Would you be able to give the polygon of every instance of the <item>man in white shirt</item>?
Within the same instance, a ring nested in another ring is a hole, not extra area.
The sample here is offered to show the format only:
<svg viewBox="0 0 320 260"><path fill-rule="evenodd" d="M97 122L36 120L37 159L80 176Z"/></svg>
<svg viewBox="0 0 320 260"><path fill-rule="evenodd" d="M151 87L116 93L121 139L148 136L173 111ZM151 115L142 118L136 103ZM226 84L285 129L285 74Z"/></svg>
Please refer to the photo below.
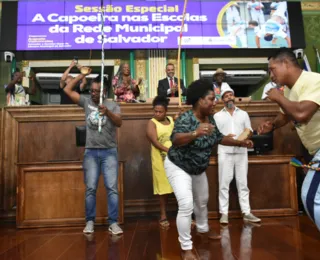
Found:
<svg viewBox="0 0 320 260"><path fill-rule="evenodd" d="M289 35L285 32L287 25L288 20L287 19L285 14L287 11L287 3L285 2L280 2L278 5L277 9L272 15L270 19L262 26L261 25L261 30L258 31L256 35L256 43L258 48L260 48L261 47L260 40L262 37L266 41L272 41L275 45L275 42L277 38L281 38L285 39L289 48L291 47L291 39Z"/></svg>
<svg viewBox="0 0 320 260"><path fill-rule="evenodd" d="M248 221L254 223L262 221L251 213L249 201L249 190L247 185L248 163L248 155L247 148L239 147L226 146L218 144L218 160L219 182L219 210L221 215L220 222L222 224L228 224L229 194L229 185L235 175L238 192L239 201L244 221ZM223 135L232 137L236 140L239 136L246 128L252 130L248 113L235 106L235 100L234 91L230 88L222 90L221 96L225 106L223 109L214 115L215 122L219 130Z"/></svg>
<svg viewBox="0 0 320 260"><path fill-rule="evenodd" d="M158 85L158 96L173 97L178 97L178 80L175 76L174 78L175 72L175 68L173 64L169 62L166 66L166 71L167 77L161 80L159 80ZM181 93L183 97L184 96L186 95L186 89L184 86L183 81L181 78L180 80Z"/></svg>
<svg viewBox="0 0 320 260"><path fill-rule="evenodd" d="M249 11L251 16L251 20L257 21L261 27L265 22L265 20L263 11L264 5L259 1L253 0L247 3L247 8Z"/></svg>

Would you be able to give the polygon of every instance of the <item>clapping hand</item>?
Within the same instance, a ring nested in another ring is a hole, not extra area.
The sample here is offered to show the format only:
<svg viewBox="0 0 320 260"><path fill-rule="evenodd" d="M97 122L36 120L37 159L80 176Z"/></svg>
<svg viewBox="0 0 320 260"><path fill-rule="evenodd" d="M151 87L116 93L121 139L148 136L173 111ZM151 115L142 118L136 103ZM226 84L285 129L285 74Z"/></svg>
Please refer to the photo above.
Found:
<svg viewBox="0 0 320 260"><path fill-rule="evenodd" d="M174 83L171 89L171 90L174 94L177 90L177 85L178 84Z"/></svg>

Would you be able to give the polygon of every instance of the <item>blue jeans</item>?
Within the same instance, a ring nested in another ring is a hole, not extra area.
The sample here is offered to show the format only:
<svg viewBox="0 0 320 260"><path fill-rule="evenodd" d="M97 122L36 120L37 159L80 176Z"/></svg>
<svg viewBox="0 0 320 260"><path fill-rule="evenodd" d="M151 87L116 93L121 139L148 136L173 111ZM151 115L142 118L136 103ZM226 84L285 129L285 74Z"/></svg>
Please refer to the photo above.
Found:
<svg viewBox="0 0 320 260"><path fill-rule="evenodd" d="M107 190L108 212L108 221L110 225L117 222L118 214L118 159L117 148L112 148L108 149L86 149L85 151L83 163L84 173L84 179L86 187L85 198L85 207L86 221L95 221L96 213L96 191L98 186L98 182L100 174L102 171L105 186Z"/></svg>
<svg viewBox="0 0 320 260"><path fill-rule="evenodd" d="M301 195L303 204L306 211L309 216L316 225L320 232L320 171L317 171L309 169L307 174L304 180L302 187ZM312 160L313 161L320 161L320 151L319 149ZM317 167L320 167L320 163L316 163L311 166Z"/></svg>

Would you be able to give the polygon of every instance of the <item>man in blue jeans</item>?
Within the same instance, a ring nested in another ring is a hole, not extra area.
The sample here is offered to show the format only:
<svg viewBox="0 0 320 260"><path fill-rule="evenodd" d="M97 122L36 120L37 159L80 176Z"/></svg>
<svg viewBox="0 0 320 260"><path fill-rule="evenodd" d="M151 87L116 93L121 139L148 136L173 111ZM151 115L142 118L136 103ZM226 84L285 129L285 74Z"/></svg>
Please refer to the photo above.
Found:
<svg viewBox="0 0 320 260"><path fill-rule="evenodd" d="M114 102L104 100L103 104L99 105L101 82L101 78L97 77L91 84L90 88L91 98L86 97L74 91L72 89L92 71L90 69L88 73L79 75L66 85L64 89L65 93L71 98L73 102L84 108L86 119L86 146L83 163L84 173L84 177L86 188L85 199L86 225L83 231L85 233L94 233L94 223L96 215L96 193L100 172L102 171L104 179L104 183L108 193L108 198L109 230L112 234L117 235L123 233L122 229L117 225L118 211L118 190L117 186L118 174L118 161L116 135L116 128L121 126L122 122L120 111L120 107ZM101 132L98 131L99 116L102 116L101 125Z"/></svg>

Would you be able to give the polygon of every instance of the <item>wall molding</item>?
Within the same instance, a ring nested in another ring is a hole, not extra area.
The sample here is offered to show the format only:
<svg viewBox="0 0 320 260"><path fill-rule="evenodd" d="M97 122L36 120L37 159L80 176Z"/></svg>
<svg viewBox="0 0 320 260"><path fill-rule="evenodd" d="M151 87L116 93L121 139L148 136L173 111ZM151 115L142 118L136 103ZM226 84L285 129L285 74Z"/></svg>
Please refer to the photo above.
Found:
<svg viewBox="0 0 320 260"><path fill-rule="evenodd" d="M320 2L301 2L301 5L302 11L320 11Z"/></svg>

